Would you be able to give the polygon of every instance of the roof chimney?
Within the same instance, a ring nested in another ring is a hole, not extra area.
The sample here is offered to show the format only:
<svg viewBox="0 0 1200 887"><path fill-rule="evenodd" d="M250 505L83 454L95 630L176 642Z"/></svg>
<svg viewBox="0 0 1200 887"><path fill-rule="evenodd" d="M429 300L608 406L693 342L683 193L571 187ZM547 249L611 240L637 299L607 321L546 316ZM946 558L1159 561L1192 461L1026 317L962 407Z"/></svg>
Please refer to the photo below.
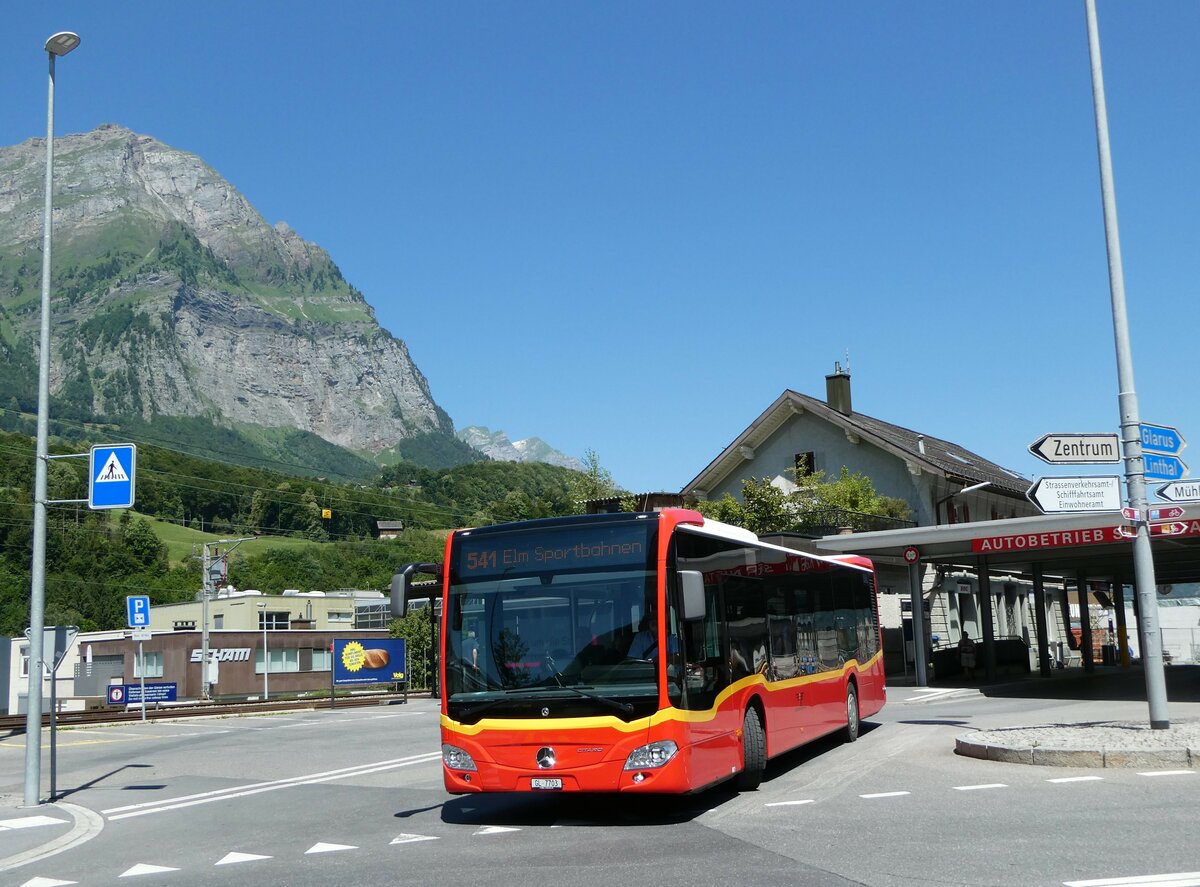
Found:
<svg viewBox="0 0 1200 887"><path fill-rule="evenodd" d="M827 390L827 404L832 408L845 415L852 415L850 377L848 368L844 370L839 362L835 362L835 373L826 376Z"/></svg>

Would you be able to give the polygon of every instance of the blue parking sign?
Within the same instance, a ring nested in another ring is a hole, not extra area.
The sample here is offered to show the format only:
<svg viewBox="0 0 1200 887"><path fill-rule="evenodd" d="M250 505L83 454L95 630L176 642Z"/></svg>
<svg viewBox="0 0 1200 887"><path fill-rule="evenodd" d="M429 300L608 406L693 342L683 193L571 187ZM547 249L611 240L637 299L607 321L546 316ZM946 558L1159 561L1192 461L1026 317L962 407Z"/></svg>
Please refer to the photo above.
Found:
<svg viewBox="0 0 1200 887"><path fill-rule="evenodd" d="M88 507L95 510L132 507L134 499L134 485L136 461L136 446L132 444L115 445L96 445L91 448L90 455L89 488Z"/></svg>
<svg viewBox="0 0 1200 887"><path fill-rule="evenodd" d="M127 605L128 628L148 628L150 624L150 602L148 596L139 596L131 595L126 597Z"/></svg>

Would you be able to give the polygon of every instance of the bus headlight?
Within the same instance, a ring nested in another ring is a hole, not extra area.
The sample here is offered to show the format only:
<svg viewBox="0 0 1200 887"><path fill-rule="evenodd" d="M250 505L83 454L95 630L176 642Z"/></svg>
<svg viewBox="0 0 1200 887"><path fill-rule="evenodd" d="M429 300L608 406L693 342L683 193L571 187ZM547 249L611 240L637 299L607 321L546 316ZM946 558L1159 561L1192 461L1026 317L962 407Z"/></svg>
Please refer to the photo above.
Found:
<svg viewBox="0 0 1200 887"><path fill-rule="evenodd" d="M653 769L661 767L667 763L678 751L678 745L673 740L662 740L639 747L631 752L624 765L624 771L632 770Z"/></svg>
<svg viewBox="0 0 1200 887"><path fill-rule="evenodd" d="M449 770L476 771L477 767L471 756L461 748L448 744L442 744L442 751L443 763Z"/></svg>

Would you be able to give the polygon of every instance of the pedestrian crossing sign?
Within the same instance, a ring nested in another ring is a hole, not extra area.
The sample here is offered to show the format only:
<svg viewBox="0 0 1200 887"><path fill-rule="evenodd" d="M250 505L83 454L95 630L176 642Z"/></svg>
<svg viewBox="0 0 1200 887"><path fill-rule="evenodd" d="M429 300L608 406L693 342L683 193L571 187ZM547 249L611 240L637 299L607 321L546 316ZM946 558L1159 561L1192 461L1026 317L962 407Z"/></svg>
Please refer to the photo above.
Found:
<svg viewBox="0 0 1200 887"><path fill-rule="evenodd" d="M90 452L89 491L88 504L91 509L96 510L133 507L136 454L136 446L132 444L98 445L92 447Z"/></svg>

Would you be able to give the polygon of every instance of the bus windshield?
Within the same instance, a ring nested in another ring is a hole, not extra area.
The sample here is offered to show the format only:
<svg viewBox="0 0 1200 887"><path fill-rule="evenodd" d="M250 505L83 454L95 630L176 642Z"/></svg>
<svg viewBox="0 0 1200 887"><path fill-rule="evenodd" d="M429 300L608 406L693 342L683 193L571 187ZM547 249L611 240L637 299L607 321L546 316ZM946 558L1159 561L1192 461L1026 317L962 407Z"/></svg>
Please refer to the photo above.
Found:
<svg viewBox="0 0 1200 887"><path fill-rule="evenodd" d="M644 716L656 708L658 691L656 662L642 650L631 656L631 645L644 620L652 631L655 574L651 571L657 521L628 519L589 525L512 530L487 528L458 534L452 545L446 638L445 689L449 716L469 724L483 717L541 717L547 705L559 716L610 714L627 719Z"/></svg>

